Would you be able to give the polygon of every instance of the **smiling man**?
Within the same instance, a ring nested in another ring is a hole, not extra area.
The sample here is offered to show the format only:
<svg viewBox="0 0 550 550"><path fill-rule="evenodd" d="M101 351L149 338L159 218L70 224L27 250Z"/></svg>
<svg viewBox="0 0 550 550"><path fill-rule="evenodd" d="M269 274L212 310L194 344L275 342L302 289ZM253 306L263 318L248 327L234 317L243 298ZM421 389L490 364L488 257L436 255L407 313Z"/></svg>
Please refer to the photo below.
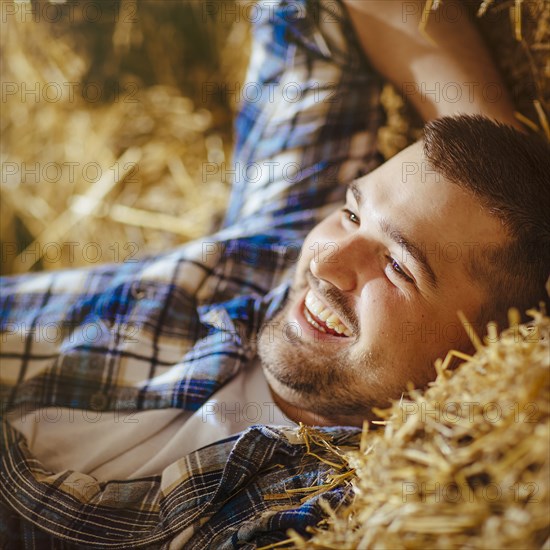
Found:
<svg viewBox="0 0 550 550"><path fill-rule="evenodd" d="M465 12L451 21L442 16L428 25L429 41L417 30L423 2L260 2L248 79L262 92L252 99L246 95L237 122L233 191L224 227L216 235L131 263L5 278L2 282L2 460L0 464L2 543L12 548L99 547L239 548L246 544L260 546L282 540L290 527L303 533L324 514L317 495L303 501L299 489L321 483L328 464L312 462L295 430L296 422L342 426L325 432L346 445L373 408L400 396L410 382L421 388L435 377L433 362L450 348L468 349L469 341L456 316L458 309L481 331L486 320L501 319L511 304L525 310L542 299L549 268L549 146L481 115L515 126L512 105L484 48ZM381 74L403 90L415 90L408 98L428 124L423 139L382 165L375 136L383 120L380 104ZM452 86L461 93L456 103L423 91ZM339 487L323 496L336 506L348 493ZM501 91L497 99L488 103L483 92L490 83Z"/></svg>
<svg viewBox="0 0 550 550"><path fill-rule="evenodd" d="M546 299L544 285L550 273L550 187L547 179L550 168L549 148L537 139L529 139L513 129L479 117L445 118L427 125L424 138L366 176L350 183L344 205L316 226L306 238L288 301L272 322L273 326L297 327L293 339L286 332L263 329L259 347L262 364L277 403L290 417L312 424L361 424L365 418L372 418L371 408L387 406L388 398L398 399L409 381L421 388L435 377L434 361L452 348L469 351L469 336L456 317L460 309L470 321L470 328L481 334L488 319L503 321L509 305L528 307ZM527 190L527 196L517 197L521 190Z"/></svg>

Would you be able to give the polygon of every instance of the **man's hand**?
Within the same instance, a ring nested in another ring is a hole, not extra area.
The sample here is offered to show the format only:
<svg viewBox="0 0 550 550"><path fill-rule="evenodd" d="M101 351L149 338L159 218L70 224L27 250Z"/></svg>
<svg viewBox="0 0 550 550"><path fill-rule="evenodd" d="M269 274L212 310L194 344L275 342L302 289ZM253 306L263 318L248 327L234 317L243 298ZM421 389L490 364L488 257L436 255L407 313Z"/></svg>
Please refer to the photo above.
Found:
<svg viewBox="0 0 550 550"><path fill-rule="evenodd" d="M431 12L423 33L420 29L425 4L425 0L343 0L346 5L362 46L373 67L383 76L395 85L411 103L425 121L439 117L458 113L471 114L481 114L522 129L521 124L516 120L512 102L489 54L473 23L469 18L465 7L459 0L442 0L438 9Z"/></svg>

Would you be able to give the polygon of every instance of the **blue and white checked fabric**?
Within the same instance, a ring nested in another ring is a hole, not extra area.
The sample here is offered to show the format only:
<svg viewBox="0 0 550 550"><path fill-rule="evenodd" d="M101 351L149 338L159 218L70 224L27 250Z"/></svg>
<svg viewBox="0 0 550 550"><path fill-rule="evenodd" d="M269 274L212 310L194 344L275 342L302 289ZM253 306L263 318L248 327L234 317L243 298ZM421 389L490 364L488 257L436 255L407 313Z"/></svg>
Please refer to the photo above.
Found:
<svg viewBox="0 0 550 550"><path fill-rule="evenodd" d="M99 411L175 408L195 411L256 355L255 341L260 327L283 303L302 242L307 232L342 200L347 182L381 162L376 149L376 132L382 121L379 95L381 83L362 55L342 5L336 1L267 1L259 3L261 18L255 23L253 53L246 81L262 92L244 103L237 119L234 163L239 166L226 219L220 232L187 245L131 263L9 277L1 280L1 411L28 411L45 407L66 407ZM331 467L309 455L297 434L273 427L255 426L243 433L185 456L158 475L140 479L99 482L89 475L71 471L48 472L31 454L22 435L2 421L1 494L2 548L245 548L284 540L288 527L300 532L323 517L318 495L303 501L286 490L322 484ZM323 429L338 444L349 444L358 434L354 428ZM333 489L323 495L334 505L350 495L345 489Z"/></svg>

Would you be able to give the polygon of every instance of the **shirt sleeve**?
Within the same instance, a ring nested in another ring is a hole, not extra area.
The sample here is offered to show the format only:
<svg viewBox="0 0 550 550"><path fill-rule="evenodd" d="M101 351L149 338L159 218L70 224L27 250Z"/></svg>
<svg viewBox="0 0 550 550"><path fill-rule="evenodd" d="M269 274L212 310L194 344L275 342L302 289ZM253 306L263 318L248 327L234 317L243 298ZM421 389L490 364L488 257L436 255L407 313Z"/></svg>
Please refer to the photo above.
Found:
<svg viewBox="0 0 550 550"><path fill-rule="evenodd" d="M300 222L300 211L306 211L303 217L312 217L309 211L343 199L344 184L379 165L381 159L376 146L376 133L384 119L379 100L381 81L363 55L344 7L339 1L331 0L285 2L265 0L257 4L251 58L245 84L241 91L242 106L236 121L236 140L233 161L233 189L225 226L259 217L272 226Z"/></svg>

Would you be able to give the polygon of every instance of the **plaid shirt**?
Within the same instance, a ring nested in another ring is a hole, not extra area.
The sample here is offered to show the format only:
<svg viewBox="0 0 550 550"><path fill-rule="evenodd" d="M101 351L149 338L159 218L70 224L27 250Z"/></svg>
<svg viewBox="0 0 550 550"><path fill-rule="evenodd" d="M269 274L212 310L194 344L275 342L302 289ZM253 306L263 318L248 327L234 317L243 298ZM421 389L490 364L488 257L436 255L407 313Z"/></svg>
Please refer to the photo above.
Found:
<svg viewBox="0 0 550 550"><path fill-rule="evenodd" d="M342 6L334 1L311 2L260 2L243 105L236 123L235 170L232 196L223 228L213 236L132 263L10 277L2 279L2 412L56 406L101 411L176 408L195 411L256 355L256 337L261 326L282 305L304 236L342 200L347 182L380 163L374 138L382 119L379 103L380 82L362 55ZM281 541L290 527L300 532L324 517L318 495L289 491L323 484L332 467L311 456L296 430L259 426L181 458L158 475L140 479L100 482L88 475L72 471L48 472L31 454L22 435L2 421L1 502L3 547L23 548L244 548ZM347 444L358 434L355 428L323 429L338 444ZM334 506L350 493L336 487L323 494Z"/></svg>

